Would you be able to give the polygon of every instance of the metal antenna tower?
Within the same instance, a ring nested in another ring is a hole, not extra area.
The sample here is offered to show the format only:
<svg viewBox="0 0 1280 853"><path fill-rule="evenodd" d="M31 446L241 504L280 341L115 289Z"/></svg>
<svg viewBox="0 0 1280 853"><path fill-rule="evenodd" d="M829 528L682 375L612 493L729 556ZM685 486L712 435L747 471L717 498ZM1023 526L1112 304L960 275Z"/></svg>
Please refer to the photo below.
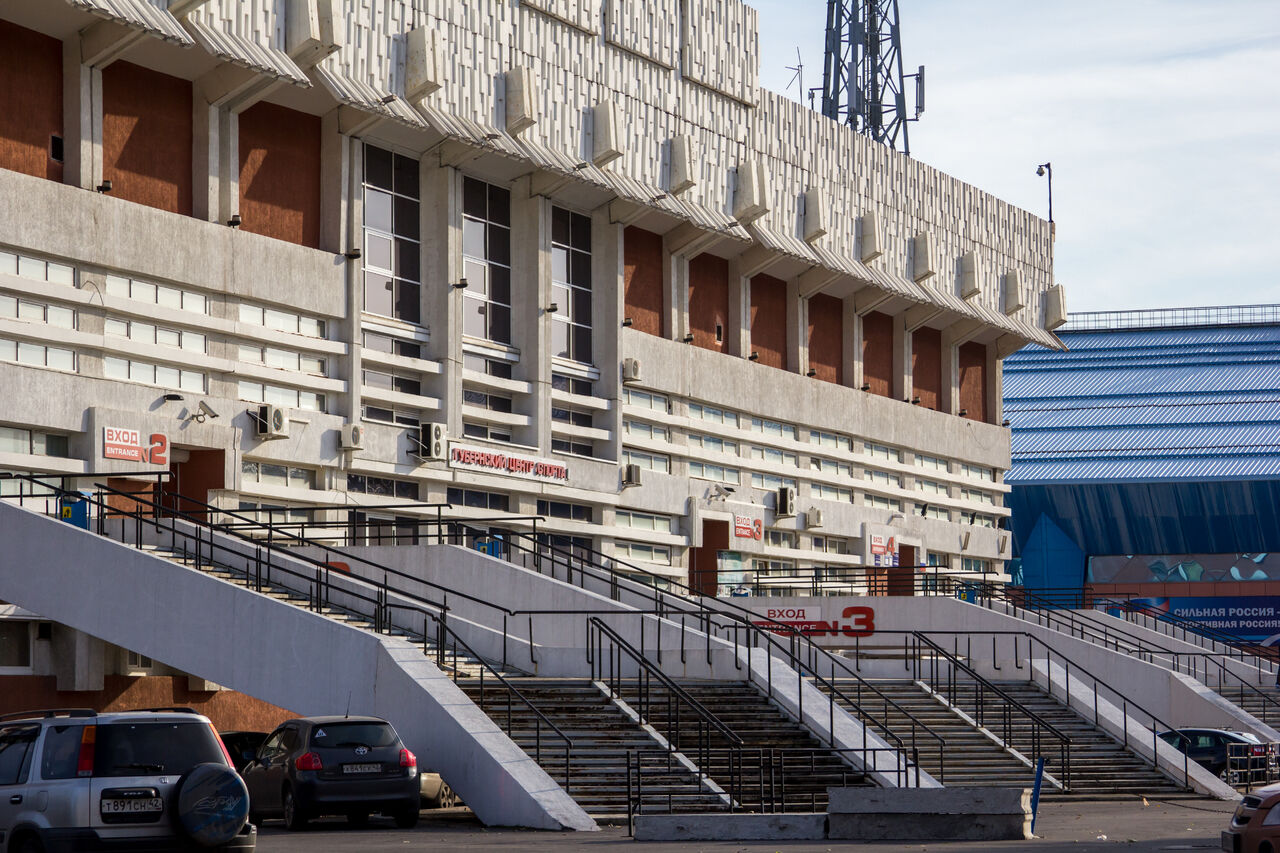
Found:
<svg viewBox="0 0 1280 853"><path fill-rule="evenodd" d="M897 0L828 0L823 89L822 113L831 119L851 124L860 132L895 148L900 135L904 152L910 154L907 123L918 119L924 110L924 65L913 75L903 75L898 7ZM908 115L905 91L905 79L915 79L915 114Z"/></svg>

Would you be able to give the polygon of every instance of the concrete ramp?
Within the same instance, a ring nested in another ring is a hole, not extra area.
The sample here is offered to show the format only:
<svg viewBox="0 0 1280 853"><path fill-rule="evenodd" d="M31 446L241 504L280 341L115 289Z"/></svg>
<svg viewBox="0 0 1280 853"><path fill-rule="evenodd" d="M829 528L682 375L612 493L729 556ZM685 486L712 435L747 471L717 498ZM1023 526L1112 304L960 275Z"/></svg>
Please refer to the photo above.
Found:
<svg viewBox="0 0 1280 853"><path fill-rule="evenodd" d="M0 598L81 631L300 714L372 714L390 720L424 765L440 771L485 824L552 829L595 830L596 824L560 787L411 643L351 627L0 500Z"/></svg>

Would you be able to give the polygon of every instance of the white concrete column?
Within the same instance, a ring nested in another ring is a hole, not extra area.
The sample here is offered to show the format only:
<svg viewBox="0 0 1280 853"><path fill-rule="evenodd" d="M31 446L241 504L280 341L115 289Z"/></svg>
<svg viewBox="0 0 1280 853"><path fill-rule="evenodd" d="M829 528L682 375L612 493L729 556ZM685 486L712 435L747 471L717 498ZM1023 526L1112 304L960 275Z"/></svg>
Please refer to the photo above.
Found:
<svg viewBox="0 0 1280 853"><path fill-rule="evenodd" d="M911 368L911 335L906 331L905 320L905 315L900 314L893 317L893 379L891 392L893 397L898 400L910 399L912 385Z"/></svg>
<svg viewBox="0 0 1280 853"><path fill-rule="evenodd" d="M101 691L104 687L105 661L106 648L103 641L84 632L60 624L54 635L54 667L57 690L62 691Z"/></svg>
<svg viewBox="0 0 1280 853"><path fill-rule="evenodd" d="M329 166L331 159L339 175L322 175L322 244L327 240L334 240L337 245L349 248L362 247L363 205L358 203L348 208L344 203L347 198L360 199L363 174L363 158L362 143L337 133L337 114L335 109L322 119L322 137L327 141L322 143L322 163ZM348 388L346 414L349 421L357 423L361 420L362 398L362 331L362 314L364 299L363 260L343 258L346 270L347 296L347 317L344 323L350 347L347 365ZM335 210L329 211L326 199L333 203Z"/></svg>
<svg viewBox="0 0 1280 853"><path fill-rule="evenodd" d="M521 351L520 361L515 370L515 378L531 382L534 390L522 401L518 396L513 409L531 417L531 427L513 429L512 439L517 443L538 447L541 453L550 453L551 366L550 349L552 315L545 310L551 301L550 200L540 195L531 195L531 180L525 176L511 187L511 319L512 345Z"/></svg>
<svg viewBox="0 0 1280 853"><path fill-rule="evenodd" d="M956 415L959 410L959 384L958 361L958 347L952 329L943 329L941 345L941 384L938 411Z"/></svg>
<svg viewBox="0 0 1280 853"><path fill-rule="evenodd" d="M340 132L339 112L336 108L322 117L321 133L320 236L319 249L335 253L342 253L362 244L362 234L348 230L348 204L358 204L363 199L359 184L351 183L352 153L353 144L350 137Z"/></svg>
<svg viewBox="0 0 1280 853"><path fill-rule="evenodd" d="M226 222L234 215L239 213L239 182L240 172L238 114L227 110L220 110L218 141L218 167L220 178L218 182L218 215L213 221Z"/></svg>
<svg viewBox="0 0 1280 853"><path fill-rule="evenodd" d="M427 391L440 400L440 410L427 419L446 424L450 436L460 437L462 433L461 399L462 331L463 290L452 287L461 277L461 206L462 176L454 168L440 165L438 156L429 155L420 162L421 236L422 309L424 324L431 330L430 339L423 349L426 357L440 362L443 371L438 376L424 375ZM359 168L362 157L353 154L353 174ZM358 209L361 205L353 203L351 208Z"/></svg>
<svg viewBox="0 0 1280 853"><path fill-rule="evenodd" d="M854 299L850 297L843 300L842 354L844 385L860 389L863 382L863 364L862 355L863 335L861 315L857 312Z"/></svg>
<svg viewBox="0 0 1280 853"><path fill-rule="evenodd" d="M102 153L102 78L100 69L84 65L81 60L81 39L77 33L63 42L63 123L64 145L64 183L91 190L101 184L103 172Z"/></svg>
<svg viewBox="0 0 1280 853"><path fill-rule="evenodd" d="M998 356L996 345L987 345L986 374L986 405L989 422L997 425L1003 423L1004 417L1002 406L1003 394L1002 384L1003 380L1002 374L1003 366L1002 360Z"/></svg>
<svg viewBox="0 0 1280 853"><path fill-rule="evenodd" d="M725 330L725 354L736 357L746 357L752 350L751 325L752 284L750 278L743 275L740 259L735 258L728 261L727 283L728 287L728 305L727 322L728 326Z"/></svg>
<svg viewBox="0 0 1280 853"><path fill-rule="evenodd" d="M799 292L799 281L793 278L786 282L786 350L783 368L791 372L800 373L807 368L808 341L807 336L807 300L801 299Z"/></svg>
<svg viewBox="0 0 1280 853"><path fill-rule="evenodd" d="M192 211L193 217L207 221L217 221L219 215L221 192L220 184L221 174L220 138L221 110L207 102L198 83L193 96L193 102Z"/></svg>
<svg viewBox="0 0 1280 853"><path fill-rule="evenodd" d="M621 336L619 332L625 309L624 264L623 252L624 226L611 222L608 205L603 205L592 212L591 250L592 254L592 363L600 370L600 377L594 384L594 396L617 401L620 397ZM621 459L621 405L614 405L609 411L596 413L593 418L594 427L610 430L610 440L606 443L598 443L597 452L602 458L617 460Z"/></svg>

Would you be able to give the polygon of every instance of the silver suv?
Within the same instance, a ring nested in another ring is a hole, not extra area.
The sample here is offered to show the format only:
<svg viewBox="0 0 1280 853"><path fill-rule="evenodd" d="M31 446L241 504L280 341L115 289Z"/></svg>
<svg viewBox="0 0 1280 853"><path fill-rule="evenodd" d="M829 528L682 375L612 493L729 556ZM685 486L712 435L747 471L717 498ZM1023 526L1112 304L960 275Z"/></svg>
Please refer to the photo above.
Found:
<svg viewBox="0 0 1280 853"><path fill-rule="evenodd" d="M209 719L185 707L98 714L91 710L38 711L0 716L0 852L5 853L58 853L62 851L253 851L257 832L248 821L248 795Z"/></svg>

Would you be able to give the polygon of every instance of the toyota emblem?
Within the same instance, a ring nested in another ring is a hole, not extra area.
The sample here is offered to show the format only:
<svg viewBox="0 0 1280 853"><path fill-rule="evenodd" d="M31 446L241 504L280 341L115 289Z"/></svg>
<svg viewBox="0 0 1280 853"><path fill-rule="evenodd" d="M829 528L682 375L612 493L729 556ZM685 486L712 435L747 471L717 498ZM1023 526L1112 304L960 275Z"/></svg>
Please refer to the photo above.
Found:
<svg viewBox="0 0 1280 853"><path fill-rule="evenodd" d="M369 748L365 746L359 746L354 749L355 754L361 756L365 755L369 752Z"/></svg>

